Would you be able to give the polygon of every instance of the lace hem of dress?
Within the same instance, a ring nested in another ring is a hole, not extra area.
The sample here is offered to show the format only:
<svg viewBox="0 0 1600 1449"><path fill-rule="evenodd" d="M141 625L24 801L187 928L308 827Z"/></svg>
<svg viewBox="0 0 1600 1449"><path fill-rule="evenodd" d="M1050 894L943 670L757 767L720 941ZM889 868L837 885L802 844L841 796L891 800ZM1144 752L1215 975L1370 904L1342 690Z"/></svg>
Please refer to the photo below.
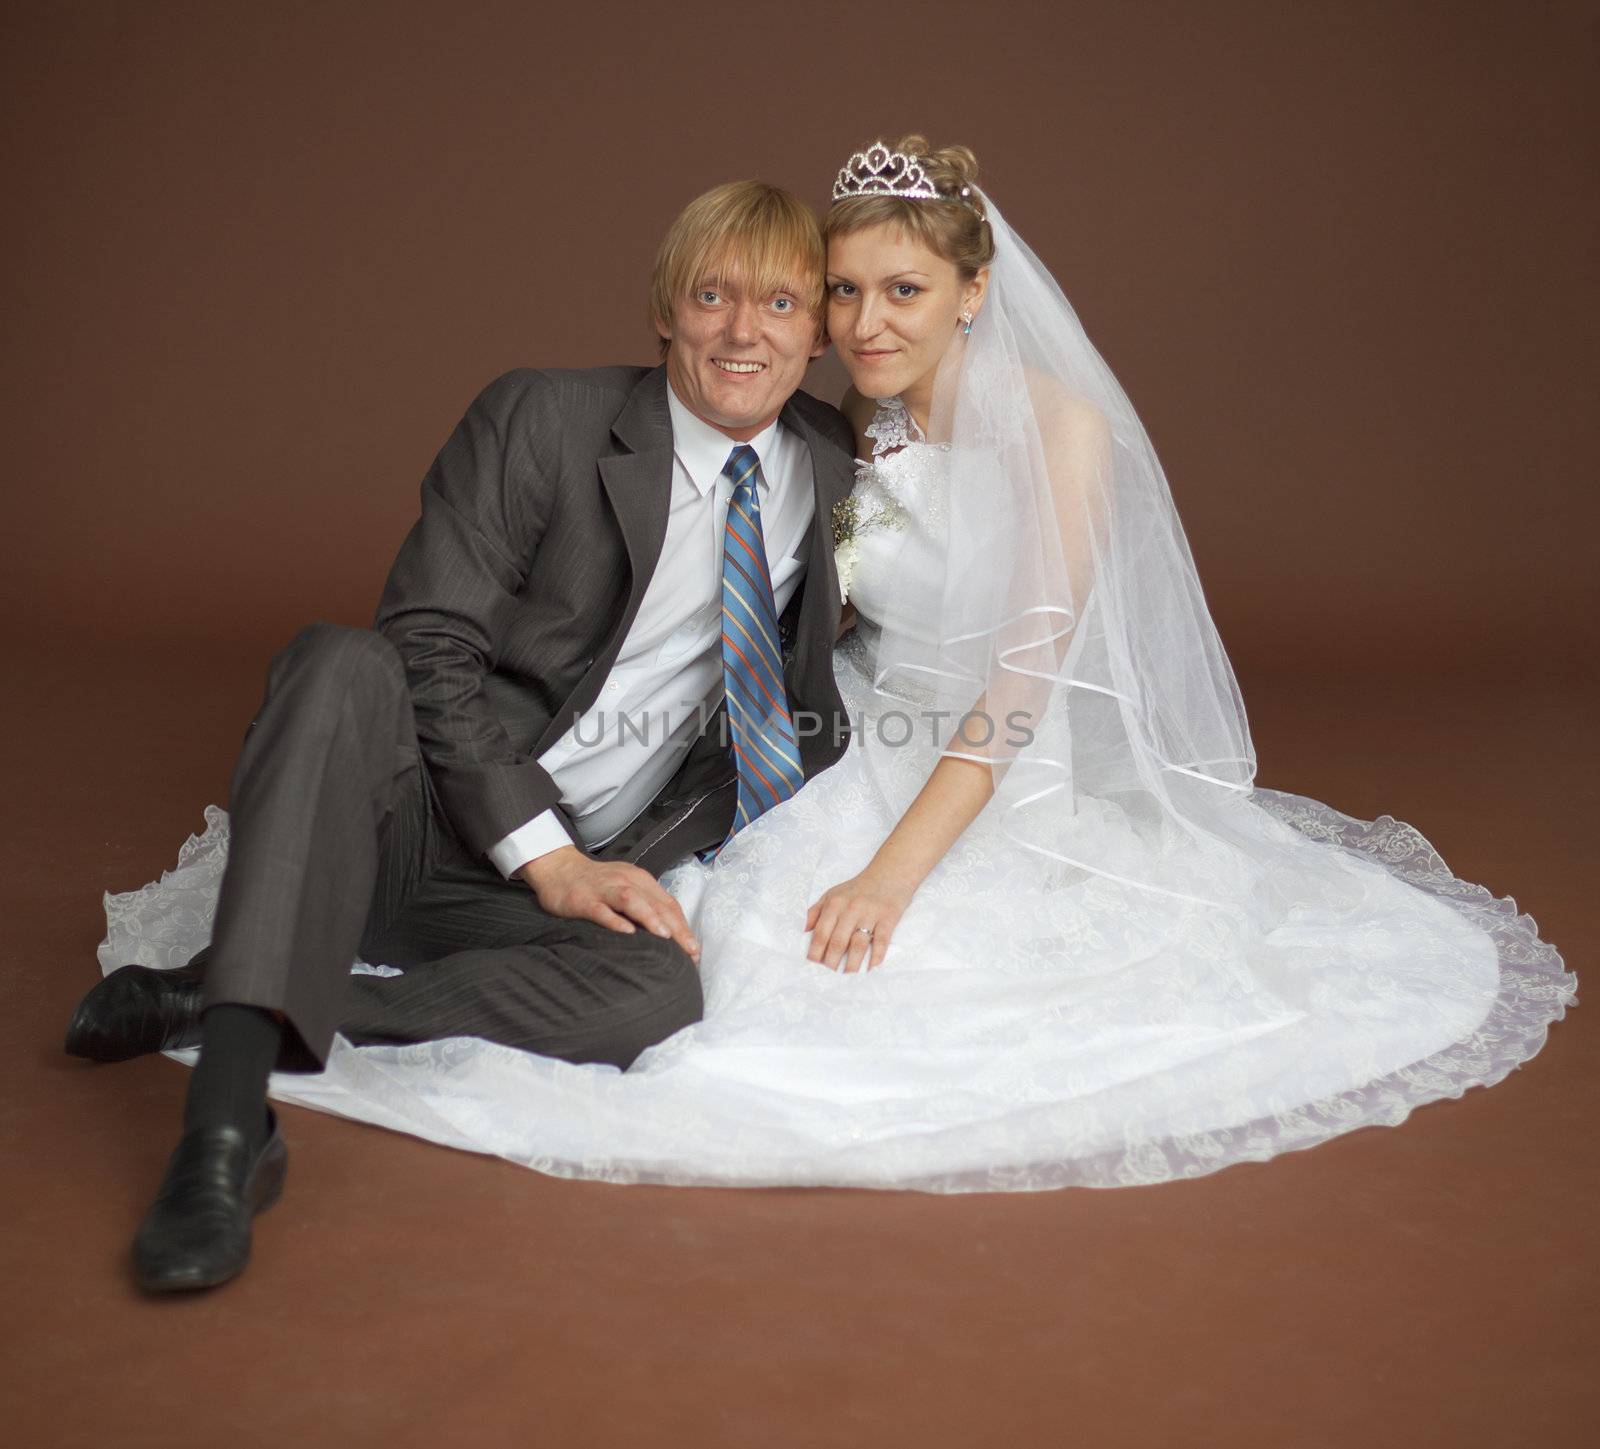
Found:
<svg viewBox="0 0 1600 1449"><path fill-rule="evenodd" d="M1130 1131L1119 1150L1075 1158L1069 1141L1042 1155L1034 1132L1026 1158L948 1172L907 1171L896 1165L893 1139L777 1156L722 1151L672 1160L668 1140L651 1152L607 1156L603 1136L565 1149L528 1136L502 1115L519 1090L562 1083L563 1100L580 1118L606 1079L626 1083L608 1069L576 1068L478 1041L452 1040L397 1047L354 1048L339 1040L322 1076L274 1076L271 1089L277 1098L403 1130L461 1149L492 1152L555 1176L672 1185L843 1185L908 1188L939 1193L1144 1185L1202 1176L1229 1165L1309 1148L1362 1126L1398 1126L1418 1107L1499 1082L1543 1047L1551 1025L1577 1000L1576 979L1515 902L1453 876L1436 849L1412 826L1387 816L1366 823L1304 797L1257 788L1253 797L1263 809L1304 835L1367 859L1465 918L1489 936L1498 957L1500 990L1478 1028L1447 1048L1361 1086L1217 1131L1144 1137ZM182 965L209 938L229 826L224 811L208 806L205 833L186 842L175 869L140 890L105 897L109 933L98 954L104 971L133 960L155 967ZM501 1089L492 1103L473 1090L484 1079ZM990 1157L1003 1158L1001 1131Z"/></svg>

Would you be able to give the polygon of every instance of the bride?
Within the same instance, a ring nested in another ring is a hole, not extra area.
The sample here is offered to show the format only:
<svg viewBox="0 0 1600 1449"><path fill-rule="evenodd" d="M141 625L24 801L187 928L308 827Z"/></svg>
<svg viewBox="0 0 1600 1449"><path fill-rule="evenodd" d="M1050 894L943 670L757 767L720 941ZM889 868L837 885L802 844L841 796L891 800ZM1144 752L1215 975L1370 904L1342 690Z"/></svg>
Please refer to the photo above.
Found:
<svg viewBox="0 0 1600 1449"><path fill-rule="evenodd" d="M627 1072L533 1056L475 1039L356 1049L339 1040L322 1075L273 1077L273 1095L565 1175L660 1183L853 1185L951 1191L1126 1185L1186 1177L1316 1144L1364 1125L1398 1125L1414 1107L1497 1081L1534 1054L1575 996L1575 980L1511 902L1454 877L1420 834L1391 818L1361 823L1315 801L1253 787L1254 759L1241 702L1148 436L1053 280L980 189L973 154L911 137L854 155L839 174L828 216L828 329L854 384L844 403L859 435L857 485L834 519L839 575L858 620L837 649L834 668L855 729L844 760L734 835L713 863L687 861L664 876L701 938L705 1019L646 1052ZM162 883L109 901L102 962L176 963L203 943L226 849L226 818L217 810Z"/></svg>

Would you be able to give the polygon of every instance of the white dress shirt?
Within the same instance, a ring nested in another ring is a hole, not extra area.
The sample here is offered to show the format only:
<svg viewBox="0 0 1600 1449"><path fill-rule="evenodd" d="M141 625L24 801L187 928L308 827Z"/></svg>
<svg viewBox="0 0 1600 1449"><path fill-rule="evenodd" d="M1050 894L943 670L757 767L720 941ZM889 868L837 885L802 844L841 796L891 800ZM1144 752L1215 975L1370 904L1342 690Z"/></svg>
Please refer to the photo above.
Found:
<svg viewBox="0 0 1600 1449"><path fill-rule="evenodd" d="M723 692L721 579L726 517L733 482L721 472L736 442L692 414L668 387L674 453L669 514L660 558L606 682L593 706L538 759L560 788L562 802L583 844L594 848L613 838L644 810L673 775ZM815 504L812 462L804 443L776 421L748 443L760 460L759 497L765 548L779 616L793 597L806 563ZM544 811L504 838L488 851L491 861L508 878L527 862L573 842L553 811Z"/></svg>

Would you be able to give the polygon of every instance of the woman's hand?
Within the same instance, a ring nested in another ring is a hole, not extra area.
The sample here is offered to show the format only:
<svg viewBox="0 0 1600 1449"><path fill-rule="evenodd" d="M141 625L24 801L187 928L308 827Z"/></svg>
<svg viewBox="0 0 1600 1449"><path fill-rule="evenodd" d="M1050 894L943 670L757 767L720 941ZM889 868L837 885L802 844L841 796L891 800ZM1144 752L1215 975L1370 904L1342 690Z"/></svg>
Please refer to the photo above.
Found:
<svg viewBox="0 0 1600 1449"><path fill-rule="evenodd" d="M885 874L874 872L870 867L857 876L829 888L808 910L804 928L813 934L807 958L832 968L852 972L877 966L884 960L895 927L909 904L916 889Z"/></svg>

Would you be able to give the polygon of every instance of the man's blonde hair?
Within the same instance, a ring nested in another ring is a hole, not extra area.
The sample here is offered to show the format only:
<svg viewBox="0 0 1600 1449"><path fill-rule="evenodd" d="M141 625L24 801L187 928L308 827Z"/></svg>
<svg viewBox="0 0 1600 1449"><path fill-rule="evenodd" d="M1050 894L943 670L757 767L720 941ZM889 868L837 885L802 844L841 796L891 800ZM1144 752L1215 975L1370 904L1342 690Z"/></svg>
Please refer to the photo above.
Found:
<svg viewBox="0 0 1600 1449"><path fill-rule="evenodd" d="M814 318L820 334L823 323L825 252L820 225L812 210L791 193L766 183L751 180L725 183L692 200L672 223L657 253L650 291L651 323L674 324L676 307L701 283L724 280L723 274L736 268L742 288L762 298L780 290L791 290L799 306ZM666 356L668 341L662 339L662 356Z"/></svg>

